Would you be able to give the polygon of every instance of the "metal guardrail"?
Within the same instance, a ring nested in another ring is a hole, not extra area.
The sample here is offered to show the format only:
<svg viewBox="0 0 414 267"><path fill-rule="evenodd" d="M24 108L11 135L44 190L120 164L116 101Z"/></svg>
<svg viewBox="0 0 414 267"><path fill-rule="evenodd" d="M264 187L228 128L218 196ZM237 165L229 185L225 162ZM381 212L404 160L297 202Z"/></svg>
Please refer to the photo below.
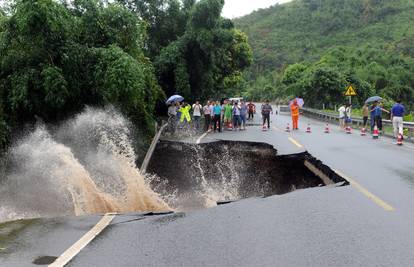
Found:
<svg viewBox="0 0 414 267"><path fill-rule="evenodd" d="M147 152L143 162L140 169L140 174L143 175L145 174L151 158L154 152L156 146L160 138L162 133L164 130L168 125L168 123L163 123L163 124L154 137L150 146L150 147ZM155 123L155 127L157 130L157 123Z"/></svg>
<svg viewBox="0 0 414 267"><path fill-rule="evenodd" d="M301 109L304 115L321 120L329 122L334 122L338 121L339 124L339 116L337 113L327 112L309 108L303 108ZM414 122L404 122L404 129L407 129L408 134L406 135L407 139L409 139L413 140L414 134ZM363 119L361 118L355 117L357 118L352 118L352 124L357 126L359 127L363 125ZM391 120L382 120L384 126L392 126L393 125ZM368 118L368 122L371 122L370 118Z"/></svg>

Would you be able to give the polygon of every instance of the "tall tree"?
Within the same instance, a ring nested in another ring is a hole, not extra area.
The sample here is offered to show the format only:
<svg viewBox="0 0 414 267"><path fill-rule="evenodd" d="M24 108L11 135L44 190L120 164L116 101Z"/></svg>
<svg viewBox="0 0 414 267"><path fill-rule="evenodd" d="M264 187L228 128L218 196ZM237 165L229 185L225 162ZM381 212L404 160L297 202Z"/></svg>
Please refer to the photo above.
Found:
<svg viewBox="0 0 414 267"><path fill-rule="evenodd" d="M172 42L175 41L185 33L186 26L190 12L197 0L182 0L184 1L176 0L117 0L121 3L133 11L143 20L148 24L148 31L147 54L151 59L155 59L160 54L161 50Z"/></svg>
<svg viewBox="0 0 414 267"><path fill-rule="evenodd" d="M252 58L251 49L247 42L247 37L241 32L235 29L232 22L220 16L224 3L224 0L202 0L193 6L184 35L163 49L156 62L156 67L160 84L167 94L179 93L190 99L214 97L218 97L232 91L237 91L238 87L242 79L241 71L250 65Z"/></svg>
<svg viewBox="0 0 414 267"><path fill-rule="evenodd" d="M94 0L76 0L68 6L52 0L18 0L9 17L2 19L0 41L0 91L1 95L0 106L0 142L2 142L2 133L9 128L1 122L2 117L11 128L32 121L39 117L46 121L55 122L83 109L85 105L101 105L112 104L118 107L136 123L142 126L140 130L153 129L150 125L156 100L164 96L157 82L153 65L144 54L146 30L142 20L129 10L118 4L107 4Z"/></svg>

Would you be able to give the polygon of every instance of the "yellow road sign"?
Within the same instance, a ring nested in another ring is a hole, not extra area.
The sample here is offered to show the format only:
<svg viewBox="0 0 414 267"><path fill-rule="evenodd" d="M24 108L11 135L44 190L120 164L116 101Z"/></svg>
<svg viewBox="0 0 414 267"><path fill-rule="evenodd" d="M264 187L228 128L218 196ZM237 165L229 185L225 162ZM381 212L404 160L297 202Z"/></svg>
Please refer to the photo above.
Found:
<svg viewBox="0 0 414 267"><path fill-rule="evenodd" d="M355 90L353 86L351 85L349 85L346 90L345 95L346 96L355 96L357 95Z"/></svg>

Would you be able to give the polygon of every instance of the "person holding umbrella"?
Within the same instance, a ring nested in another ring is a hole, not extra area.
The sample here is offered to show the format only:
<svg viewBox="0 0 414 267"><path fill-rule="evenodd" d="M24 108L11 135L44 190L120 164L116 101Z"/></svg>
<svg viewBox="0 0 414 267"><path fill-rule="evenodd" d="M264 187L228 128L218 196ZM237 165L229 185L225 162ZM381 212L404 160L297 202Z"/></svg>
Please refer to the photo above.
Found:
<svg viewBox="0 0 414 267"><path fill-rule="evenodd" d="M292 125L292 129L294 130L298 130L298 126L299 112L299 105L297 99L294 99L290 107L291 109Z"/></svg>
<svg viewBox="0 0 414 267"><path fill-rule="evenodd" d="M180 109L181 108L180 101L181 103L184 99L185 98L179 95L173 95L166 101L166 105L169 106L168 112L169 116L174 115L175 118L177 123L181 118L181 114ZM175 108L175 112L174 110Z"/></svg>
<svg viewBox="0 0 414 267"><path fill-rule="evenodd" d="M291 111L292 123L292 129L294 130L298 130L298 123L300 112L300 108L302 108L304 104L304 102L303 98L299 97L295 97L294 99L289 102L289 106Z"/></svg>
<svg viewBox="0 0 414 267"><path fill-rule="evenodd" d="M380 104L379 104L382 99L382 98L378 96L374 96L369 98L365 101L366 106L367 105L371 103L372 103L372 105L370 109L371 125L371 132L373 131L375 126L377 126L378 130L381 131L382 131L382 111L389 113L389 112L381 107Z"/></svg>
<svg viewBox="0 0 414 267"><path fill-rule="evenodd" d="M378 120L379 118L380 125L381 127L379 128L380 132L381 134L382 132L382 112L386 112L387 114L391 114L391 112L383 108L383 104L381 101L379 104L380 109L379 116Z"/></svg>
<svg viewBox="0 0 414 267"><path fill-rule="evenodd" d="M380 102L374 102L374 104L371 110L371 117L373 117L373 124L371 121L371 125L372 131L375 126L376 125L381 134L382 130L382 112L390 113L390 112L383 108Z"/></svg>

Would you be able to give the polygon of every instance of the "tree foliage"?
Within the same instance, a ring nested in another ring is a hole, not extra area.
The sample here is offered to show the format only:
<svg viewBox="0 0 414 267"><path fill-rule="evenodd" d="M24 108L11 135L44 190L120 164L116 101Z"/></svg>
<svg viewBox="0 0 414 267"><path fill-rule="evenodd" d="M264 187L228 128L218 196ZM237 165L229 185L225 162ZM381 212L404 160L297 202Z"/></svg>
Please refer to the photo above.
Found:
<svg viewBox="0 0 414 267"><path fill-rule="evenodd" d="M0 41L0 84L2 116L4 120L0 125L0 134L4 134L5 124L13 128L35 120L37 116L46 121L55 122L83 109L85 105L98 105L115 104L144 129L151 121L155 102L163 95L157 82L152 64L143 54L145 28L142 21L133 13L119 4L105 4L92 0L73 1L73 5L67 6L52 0L21 0L16 2L13 13L2 22Z"/></svg>
<svg viewBox="0 0 414 267"><path fill-rule="evenodd" d="M153 114L157 102L164 101L166 95L181 93L189 100L200 97L217 96L233 92L242 84L242 71L250 65L252 56L246 35L234 28L233 23L220 16L224 0L119 0L115 1L99 0L17 0L0 11L0 147L7 143L10 132L28 123L33 123L39 118L47 122L57 122L82 110L86 105L101 106L109 104L115 105L129 117L143 131L152 130Z"/></svg>
<svg viewBox="0 0 414 267"><path fill-rule="evenodd" d="M244 74L248 82L245 86L245 95L261 95L261 90L268 91L269 88L274 88L273 97L282 99L300 95L308 98L306 103L320 107L323 103L334 105L345 101L343 94L347 85L351 83L357 88L358 94L357 101L361 103L369 96L377 94L389 100L403 99L405 104L413 109L414 82L413 84L414 58L412 44L414 37L414 1L398 0L387 1L383 0L297 0L289 3L260 10L249 15L235 20L236 26L247 33L254 52L253 64Z"/></svg>
<svg viewBox="0 0 414 267"><path fill-rule="evenodd" d="M188 21L185 32L183 35L163 49L156 62L156 67L160 84L164 89L167 94L179 93L188 99L195 99L224 96L225 94L237 92L240 87L242 80L242 75L241 71L250 65L252 58L252 53L245 34L234 28L233 23L227 19L223 19L220 15L224 4L224 0L200 0L193 8Z"/></svg>

